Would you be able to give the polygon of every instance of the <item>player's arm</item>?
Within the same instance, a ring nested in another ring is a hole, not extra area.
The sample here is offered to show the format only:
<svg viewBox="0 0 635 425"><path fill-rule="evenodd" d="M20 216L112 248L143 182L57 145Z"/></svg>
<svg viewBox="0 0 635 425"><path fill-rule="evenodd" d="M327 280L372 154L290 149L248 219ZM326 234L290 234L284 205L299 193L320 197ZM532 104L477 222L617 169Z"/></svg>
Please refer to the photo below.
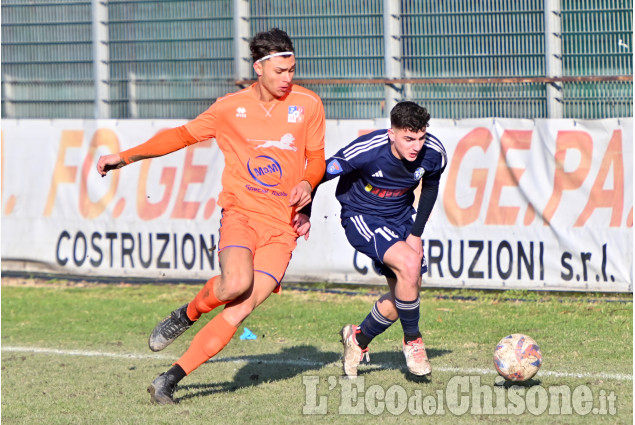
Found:
<svg viewBox="0 0 635 425"><path fill-rule="evenodd" d="M306 165L303 178L299 184L294 188L292 190L289 197L289 206L295 206L300 209L303 208L311 202L312 194L322 179L325 169L324 150L323 148L315 151L306 151Z"/></svg>
<svg viewBox="0 0 635 425"><path fill-rule="evenodd" d="M306 164L304 173L301 181L291 191L289 197L289 206L294 206L299 210L311 202L312 196L312 192L317 186L321 180L325 169L324 161L325 157L324 152L325 128L325 114L321 100L318 96L315 104L312 109L308 119L306 140L305 157Z"/></svg>
<svg viewBox="0 0 635 425"><path fill-rule="evenodd" d="M322 180L326 169L324 148L313 151L306 151L306 157L307 163L303 178L303 180L309 183L312 190L316 189Z"/></svg>
<svg viewBox="0 0 635 425"><path fill-rule="evenodd" d="M133 162L165 155L197 142L184 126L181 126L160 132L142 144L117 154L113 154L101 156L97 165L97 170L101 176L105 176L107 172L113 169L118 169Z"/></svg>
<svg viewBox="0 0 635 425"><path fill-rule="evenodd" d="M410 233L413 236L420 238L436 201L438 195L439 185L437 184L422 184L420 196L414 223Z"/></svg>
<svg viewBox="0 0 635 425"><path fill-rule="evenodd" d="M434 185L426 185L424 181L422 185L421 192L417 209L417 213L410 234L406 239L406 243L419 254L421 258L423 255L423 243L421 237L426 223L427 223L438 194L438 184Z"/></svg>
<svg viewBox="0 0 635 425"><path fill-rule="evenodd" d="M438 195L440 180L441 176L445 169L447 162L447 157L442 144L435 136L428 135L425 143L430 143L433 147L433 151L439 153L435 156L431 156L435 165L429 174L427 174L422 181L421 187L421 191L414 224L411 231L411 235L420 238L436 201Z"/></svg>

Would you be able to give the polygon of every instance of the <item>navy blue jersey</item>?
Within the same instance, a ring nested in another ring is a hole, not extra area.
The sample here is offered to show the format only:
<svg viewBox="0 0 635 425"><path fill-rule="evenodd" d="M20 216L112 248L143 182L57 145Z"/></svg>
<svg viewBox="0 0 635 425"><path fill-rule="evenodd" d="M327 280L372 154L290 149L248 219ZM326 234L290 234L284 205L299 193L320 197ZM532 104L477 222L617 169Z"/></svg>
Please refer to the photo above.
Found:
<svg viewBox="0 0 635 425"><path fill-rule="evenodd" d="M385 217L399 221L408 219L416 212L413 206L414 192L421 180L423 186L438 186L441 175L447 163L446 152L441 142L430 133L426 133L424 145L415 161L410 162L396 158L392 152L387 129L382 129L359 137L326 161L326 172L323 180L326 181L339 177L336 196L342 207L341 217L346 218L359 214L367 214Z"/></svg>

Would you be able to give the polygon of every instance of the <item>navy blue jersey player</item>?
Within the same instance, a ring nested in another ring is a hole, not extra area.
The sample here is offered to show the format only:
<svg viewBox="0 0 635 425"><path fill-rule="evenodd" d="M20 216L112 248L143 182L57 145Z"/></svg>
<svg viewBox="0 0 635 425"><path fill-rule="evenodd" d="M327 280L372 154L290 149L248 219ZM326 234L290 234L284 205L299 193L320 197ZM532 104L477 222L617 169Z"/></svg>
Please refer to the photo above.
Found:
<svg viewBox="0 0 635 425"><path fill-rule="evenodd" d="M421 236L438 194L440 177L447 163L446 153L441 142L427 131L430 116L426 109L412 102L401 102L391 110L391 128L376 131L358 138L326 161L326 173L322 182L339 177L336 196L341 205L341 217L346 236L353 247L371 258L377 271L386 277L390 291L381 297L360 325L345 325L341 332L344 349L344 372L349 376L357 375L357 367L365 353L368 360L368 345L372 339L383 332L399 318L404 332L403 350L408 368L414 375L429 375L431 370L419 327L419 296L422 274L427 271ZM413 206L417 186L422 186L417 211Z"/></svg>

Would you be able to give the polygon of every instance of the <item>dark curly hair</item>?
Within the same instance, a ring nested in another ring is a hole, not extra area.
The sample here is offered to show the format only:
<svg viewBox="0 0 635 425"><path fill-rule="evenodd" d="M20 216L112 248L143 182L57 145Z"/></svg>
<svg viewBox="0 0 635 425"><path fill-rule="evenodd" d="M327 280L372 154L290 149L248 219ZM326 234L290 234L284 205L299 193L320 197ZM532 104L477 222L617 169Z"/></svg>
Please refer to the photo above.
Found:
<svg viewBox="0 0 635 425"><path fill-rule="evenodd" d="M426 109L411 101L402 101L392 108L390 115L391 127L399 129L405 129L416 132L426 129L429 125L430 115Z"/></svg>
<svg viewBox="0 0 635 425"><path fill-rule="evenodd" d="M254 62L272 53L285 52L294 52L293 43L286 32L277 28L271 28L269 31L259 32L252 38L249 45L252 58Z"/></svg>

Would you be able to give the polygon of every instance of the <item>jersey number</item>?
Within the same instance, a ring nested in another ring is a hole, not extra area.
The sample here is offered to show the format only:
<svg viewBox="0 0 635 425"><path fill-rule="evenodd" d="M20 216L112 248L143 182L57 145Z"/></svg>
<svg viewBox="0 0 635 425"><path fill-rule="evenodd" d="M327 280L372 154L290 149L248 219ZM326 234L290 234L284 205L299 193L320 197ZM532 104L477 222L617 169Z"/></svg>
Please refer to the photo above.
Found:
<svg viewBox="0 0 635 425"><path fill-rule="evenodd" d="M391 241L392 238L398 238L398 235L395 233L390 229L385 226L383 228L379 228L375 229L375 233L377 233L383 236L387 241Z"/></svg>

